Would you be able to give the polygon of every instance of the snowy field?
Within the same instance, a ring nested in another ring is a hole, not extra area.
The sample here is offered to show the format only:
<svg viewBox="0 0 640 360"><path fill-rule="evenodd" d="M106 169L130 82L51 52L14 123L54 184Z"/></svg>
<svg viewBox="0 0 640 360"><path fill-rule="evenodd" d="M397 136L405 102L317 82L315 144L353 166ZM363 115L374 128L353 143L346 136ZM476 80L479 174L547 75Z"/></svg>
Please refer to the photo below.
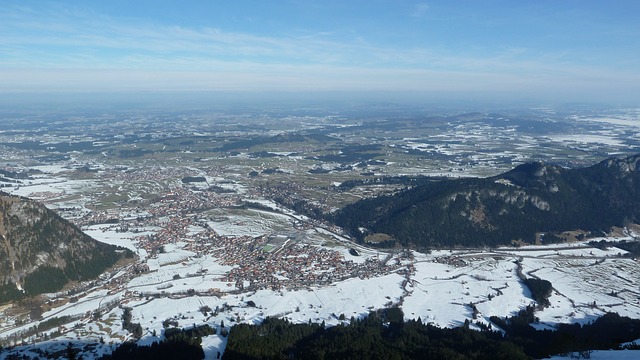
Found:
<svg viewBox="0 0 640 360"><path fill-rule="evenodd" d="M562 143L570 143L593 144L602 144L614 146L621 146L625 143L620 139L613 138L609 135L587 135L581 134L579 135L561 135L550 137L551 140Z"/></svg>
<svg viewBox="0 0 640 360"><path fill-rule="evenodd" d="M637 360L640 356L639 351L635 350L622 350L618 351L614 350L594 350L596 351L589 352L588 359L595 360ZM553 360L561 360L574 359L580 354L574 353L573 355L563 356L554 356L548 359Z"/></svg>
<svg viewBox="0 0 640 360"><path fill-rule="evenodd" d="M291 223L291 218L286 215L257 210L232 210L234 211L216 209L208 212L208 216L215 219L207 224L219 234L225 236L258 236L271 233L288 231L292 228Z"/></svg>
<svg viewBox="0 0 640 360"><path fill-rule="evenodd" d="M101 224L86 227L83 231L88 235L101 242L126 248L138 253L140 255L144 250L135 246L136 241L135 237L146 235L151 233L116 232L109 229L112 225Z"/></svg>

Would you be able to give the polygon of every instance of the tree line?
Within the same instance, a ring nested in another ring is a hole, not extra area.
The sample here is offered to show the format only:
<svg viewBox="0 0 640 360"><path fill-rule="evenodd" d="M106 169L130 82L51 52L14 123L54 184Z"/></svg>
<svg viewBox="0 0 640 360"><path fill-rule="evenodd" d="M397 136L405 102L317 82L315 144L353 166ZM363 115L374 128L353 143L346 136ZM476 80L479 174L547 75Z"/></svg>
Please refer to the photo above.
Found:
<svg viewBox="0 0 640 360"><path fill-rule="evenodd" d="M483 325L480 331L471 329L469 320L459 328L442 328L429 324L424 324L420 319L403 322L403 315L400 309L389 309L373 312L363 319L355 319L330 328L320 324L292 324L286 320L268 318L260 325L239 324L232 327L223 359L293 359L297 358L312 359L519 359L542 358L557 354L576 352L588 352L595 349L640 349L637 344L619 345L640 338L640 320L632 319L614 314L607 314L588 324L559 324L555 330L537 330L528 324L536 321L533 307L528 307L513 317L503 318L491 317L492 322L505 332L496 331L494 327Z"/></svg>

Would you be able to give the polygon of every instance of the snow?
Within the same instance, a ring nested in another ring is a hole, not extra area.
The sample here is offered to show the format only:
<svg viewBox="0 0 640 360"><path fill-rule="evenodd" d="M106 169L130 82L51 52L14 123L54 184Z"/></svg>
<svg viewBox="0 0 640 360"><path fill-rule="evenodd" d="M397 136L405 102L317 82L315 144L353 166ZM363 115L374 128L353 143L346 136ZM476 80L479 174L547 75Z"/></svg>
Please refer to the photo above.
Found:
<svg viewBox="0 0 640 360"><path fill-rule="evenodd" d="M621 315L636 318L640 318L640 304L636 296L640 277L640 270L634 260L628 259L616 259L615 264L611 259L598 263L593 259L577 259L524 259L523 265L524 272L551 282L555 290L550 299L552 306L538 313L539 318L544 322L587 322L607 312L616 312ZM602 279L608 279L603 287Z"/></svg>
<svg viewBox="0 0 640 360"><path fill-rule="evenodd" d="M205 305L210 306L213 310L217 306L221 306L226 301L214 296L199 296L195 296L176 298L160 298L149 300L144 298L131 301L126 305L132 308L133 322L138 322L142 325L143 329L155 330L158 334L162 333L163 327L162 322L167 319L174 319L178 321L179 327L190 327L195 323L199 324L207 319L199 310Z"/></svg>
<svg viewBox="0 0 640 360"><path fill-rule="evenodd" d="M48 177L36 177L32 180L22 180L22 183L18 185L20 186L3 188L3 191L16 195L31 198L37 200L50 200L50 198L44 195L46 194L56 195L58 197L65 195L77 194L95 187L94 181L88 180L72 180L62 177Z"/></svg>
<svg viewBox="0 0 640 360"><path fill-rule="evenodd" d="M86 297L81 298L75 303L70 302L67 304L44 313L43 318L69 316L78 315L97 310L103 304L109 303L114 300L119 300L123 295L119 293L109 295L106 290L99 290Z"/></svg>
<svg viewBox="0 0 640 360"><path fill-rule="evenodd" d="M502 317L511 316L531 303L528 291L519 281L515 273L515 265L507 261L499 261L489 258L474 263L474 270L467 267L453 268L448 265L423 260L415 264L416 273L412 278L414 283L411 289L411 295L405 298L402 306L406 318L415 319L420 317L423 322L435 324L442 327L460 326L467 319L473 319L472 309L467 304L474 303L480 312L487 318L492 315Z"/></svg>
<svg viewBox="0 0 640 360"><path fill-rule="evenodd" d="M622 126L631 127L639 127L640 125L637 118L628 116L621 116L617 117L589 117L579 119L582 121L588 121L604 123Z"/></svg>
<svg viewBox="0 0 640 360"><path fill-rule="evenodd" d="M224 216L214 221L208 221L207 224L218 234L224 236L247 236L256 237L264 235L270 235L279 232L286 231L290 231L292 219L286 215L277 213L251 209L242 211L228 212L213 211L208 214L220 214Z"/></svg>
<svg viewBox="0 0 640 360"><path fill-rule="evenodd" d="M218 353L222 354L226 348L227 338L219 335L209 335L211 336L206 336L202 338L202 343L201 343L205 356L204 360L210 360L217 359Z"/></svg>
<svg viewBox="0 0 640 360"><path fill-rule="evenodd" d="M566 143L595 144L601 144L613 146L622 146L625 144L622 140L614 138L604 135L593 135L580 134L578 135L559 135L550 137L551 140L558 142Z"/></svg>
<svg viewBox="0 0 640 360"><path fill-rule="evenodd" d="M106 224L101 224L99 225L94 225L84 228L83 232L95 239L101 242L126 248L131 250L138 253L138 249L135 245L134 237L145 235L145 233L122 232L108 231L112 225Z"/></svg>
<svg viewBox="0 0 640 360"><path fill-rule="evenodd" d="M274 292L266 290L259 291L252 295L244 297L246 301L252 300L261 311L248 312L245 316L246 321L255 323L260 321L267 316L285 317L295 323L306 323L310 319L315 322L324 322L328 325L335 325L339 323L338 318L343 313L348 320L351 316L359 318L367 315L371 310L382 308L389 302L397 302L402 294L401 283L403 278L397 274L392 274L381 277L361 280L356 278L343 281L328 287L315 287L307 290Z"/></svg>
<svg viewBox="0 0 640 360"><path fill-rule="evenodd" d="M640 350L596 350L589 353L589 359L594 360L636 360L640 358ZM548 359L552 360L556 360L575 359L578 353L574 353L574 358L570 355L566 356L554 356Z"/></svg>
<svg viewBox="0 0 640 360"><path fill-rule="evenodd" d="M158 254L156 258L150 259L146 262L148 263L150 269L155 270L163 266L176 263L185 261L192 257L196 255L194 252L182 249L187 243L181 242L177 243L164 245L164 253Z"/></svg>

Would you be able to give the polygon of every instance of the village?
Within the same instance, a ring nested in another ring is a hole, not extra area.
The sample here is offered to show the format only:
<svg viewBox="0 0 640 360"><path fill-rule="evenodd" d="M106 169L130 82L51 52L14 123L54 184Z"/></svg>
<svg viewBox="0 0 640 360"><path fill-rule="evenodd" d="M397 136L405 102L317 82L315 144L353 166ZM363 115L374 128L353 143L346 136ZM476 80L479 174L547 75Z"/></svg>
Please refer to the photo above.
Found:
<svg viewBox="0 0 640 360"><path fill-rule="evenodd" d="M244 193L204 191L189 184L176 181L175 185L152 201L131 205L121 209L94 210L72 221L81 228L101 224L102 231L141 233L134 237L135 246L152 258L163 252L165 246L176 243L185 244L181 249L193 253L195 257L212 256L221 264L231 266L231 270L214 280L224 281L237 292L265 289L276 290L285 288L293 290L317 286L324 286L350 278L369 278L397 271L403 267L402 263L390 261L392 254L385 252L378 256L358 259L352 254L312 241L307 241L307 234L316 232L318 228L329 234L340 231L334 226L302 216L288 215L292 230L285 233L266 233L258 236L238 235L220 235L211 227L205 211L212 209L239 208L247 202L260 200L261 193L253 192ZM137 172L139 177L135 178L130 172L126 177L128 181L147 181L153 177L157 181L158 177L176 175L156 172ZM131 277L149 268L145 263L148 259L141 258L138 265L130 268ZM172 292L162 289L156 293L135 293L139 295L168 295ZM278 209L266 207L252 211L279 213ZM120 285L112 290L122 290L127 281L119 281ZM200 276L208 270L203 268L201 273L190 275ZM216 288L208 293L217 293ZM176 279L165 279L170 282Z"/></svg>

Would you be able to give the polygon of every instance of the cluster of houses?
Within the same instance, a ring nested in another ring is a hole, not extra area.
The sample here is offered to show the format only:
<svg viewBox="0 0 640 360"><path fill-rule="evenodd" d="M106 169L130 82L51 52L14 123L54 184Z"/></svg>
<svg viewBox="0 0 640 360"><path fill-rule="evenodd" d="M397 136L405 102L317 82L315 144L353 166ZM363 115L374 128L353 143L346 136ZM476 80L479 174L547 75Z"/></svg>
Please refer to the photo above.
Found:
<svg viewBox="0 0 640 360"><path fill-rule="evenodd" d="M367 259L363 262L355 262L347 259L338 251L302 242L287 241L276 247L272 248L263 237L253 239L246 237L242 238L226 238L222 240L224 246L217 248L213 253L224 265L236 265L225 277L226 281L234 282L237 288L248 290L270 289L277 290L282 288L293 289L307 288L313 286L328 285L334 282L354 277L366 278L396 270L394 266L380 265L378 259L373 257Z"/></svg>
<svg viewBox="0 0 640 360"><path fill-rule="evenodd" d="M345 258L345 253L331 248L310 244L304 240L304 229L320 225L312 221L296 220L299 236L281 236L276 240L268 234L261 236L220 236L208 225L203 210L238 206L243 200L238 194L197 191L184 184L175 187L147 204L129 207L126 211L122 210L118 219L113 218L119 214L109 211L94 211L74 221L79 227L99 223L110 224L103 229L142 232L136 238L138 248L145 249L152 257L165 251L166 244L184 243L184 249L201 256L207 254L219 260L220 264L234 267L220 279L234 285L238 290L278 289L284 288L295 289L328 284L353 277L368 278L400 269L404 265L397 263L389 263L373 256L363 261L353 261ZM138 266L130 269L139 272L142 268Z"/></svg>

